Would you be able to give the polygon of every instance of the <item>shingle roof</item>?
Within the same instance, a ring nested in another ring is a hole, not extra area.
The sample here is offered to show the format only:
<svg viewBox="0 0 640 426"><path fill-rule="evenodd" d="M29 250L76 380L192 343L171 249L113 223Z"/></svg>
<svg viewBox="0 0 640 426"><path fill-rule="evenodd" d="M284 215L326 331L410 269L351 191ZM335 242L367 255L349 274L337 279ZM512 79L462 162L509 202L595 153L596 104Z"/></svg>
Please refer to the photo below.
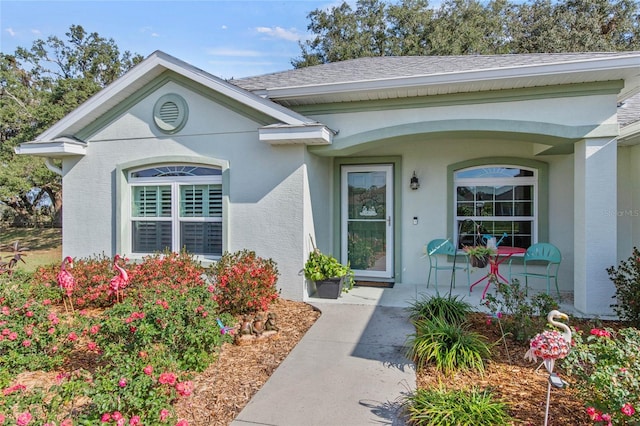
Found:
<svg viewBox="0 0 640 426"><path fill-rule="evenodd" d="M618 116L618 120L620 127L624 127L630 124L640 121L640 93L627 99L619 106L617 110Z"/></svg>
<svg viewBox="0 0 640 426"><path fill-rule="evenodd" d="M306 87L355 82L363 82L390 79L397 79L475 71L496 70L541 65L561 64L620 58L628 56L637 56L640 51L624 52L545 53L492 55L440 56L403 56L367 57L278 72L252 77L229 80L229 83L253 92L295 87ZM622 127L640 120L640 93L626 100L619 110L619 122Z"/></svg>
<svg viewBox="0 0 640 426"><path fill-rule="evenodd" d="M229 82L250 91L255 91L287 87L295 87L333 83L344 83L358 81L380 80L381 76L388 79L421 76L468 71L474 71L570 62L621 57L638 54L640 52L602 52L600 53L547 53L525 54L451 56L401 56L367 57L279 72L259 76L230 80Z"/></svg>

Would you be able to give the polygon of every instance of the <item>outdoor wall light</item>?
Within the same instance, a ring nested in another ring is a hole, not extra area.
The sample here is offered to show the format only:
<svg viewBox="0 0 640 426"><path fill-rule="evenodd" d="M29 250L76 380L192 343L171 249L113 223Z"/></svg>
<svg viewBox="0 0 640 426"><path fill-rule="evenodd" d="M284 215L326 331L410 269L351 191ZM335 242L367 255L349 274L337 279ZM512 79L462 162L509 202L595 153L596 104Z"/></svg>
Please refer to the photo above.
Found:
<svg viewBox="0 0 640 426"><path fill-rule="evenodd" d="M413 190L417 190L420 186L418 176L417 178L416 174L414 170L413 175L410 180L410 188Z"/></svg>

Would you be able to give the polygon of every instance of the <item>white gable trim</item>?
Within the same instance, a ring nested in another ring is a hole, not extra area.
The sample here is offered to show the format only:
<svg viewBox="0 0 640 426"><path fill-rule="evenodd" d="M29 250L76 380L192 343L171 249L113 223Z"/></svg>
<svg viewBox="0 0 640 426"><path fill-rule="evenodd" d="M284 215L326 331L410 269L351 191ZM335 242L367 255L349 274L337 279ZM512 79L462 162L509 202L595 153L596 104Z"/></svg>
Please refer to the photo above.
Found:
<svg viewBox="0 0 640 426"><path fill-rule="evenodd" d="M121 77L92 97L40 135L33 141L22 145L37 144L49 144L62 135L74 134L114 107L165 71L170 70L238 102L272 117L276 120L286 124L295 125L301 125L315 123L315 121L275 103L244 90L206 72L162 52L156 51ZM30 153L35 153L40 151L35 147L29 147Z"/></svg>

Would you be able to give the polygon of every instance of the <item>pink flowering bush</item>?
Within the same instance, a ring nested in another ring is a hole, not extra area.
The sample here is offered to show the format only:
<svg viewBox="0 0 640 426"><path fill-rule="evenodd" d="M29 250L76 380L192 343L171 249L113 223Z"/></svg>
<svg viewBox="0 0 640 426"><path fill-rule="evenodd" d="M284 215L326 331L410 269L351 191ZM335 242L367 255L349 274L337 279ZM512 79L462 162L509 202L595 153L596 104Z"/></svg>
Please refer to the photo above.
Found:
<svg viewBox="0 0 640 426"><path fill-rule="evenodd" d="M137 299L147 290L156 291L157 289L172 290L182 292L192 287L200 287L204 285L203 275L204 269L199 262L194 259L193 255L186 252L177 253L173 252L164 252L144 257L142 261L129 269L130 285L130 293L137 292Z"/></svg>
<svg viewBox="0 0 640 426"><path fill-rule="evenodd" d="M566 371L573 387L577 389L587 408L587 413L595 424L616 425L638 424L640 417L637 412L640 396L640 330L633 328L625 328L615 332L610 329L601 329L595 328L585 337L582 332L573 332L574 346L562 364Z"/></svg>
<svg viewBox="0 0 640 426"><path fill-rule="evenodd" d="M85 259L74 259L73 267L70 271L75 280L76 284L72 294L73 304L76 309L109 307L114 304L115 300L109 291L109 283L112 277L116 275L113 269L113 259L102 255ZM56 294L56 302L62 304L62 292L59 288L56 277L60 269L60 264L39 267L34 273L32 279L35 288L48 289Z"/></svg>
<svg viewBox="0 0 640 426"><path fill-rule="evenodd" d="M72 271L77 282L76 290L72 295L76 309L75 314L64 314L61 305L61 293L54 279L60 265L41 269L31 277L25 276L23 285L17 285L15 274L11 286L0 286L0 424L49 425L95 424L114 425L187 425L186 421L177 418L172 406L177 400L190 397L194 391L191 374L205 369L214 361L221 345L234 339L232 333L222 332L236 327L235 320L230 314L221 312L211 285L204 281L204 269L188 254L166 253L147 257L138 265L122 263L132 277L123 302L116 303L109 290L109 281L116 273L109 258L75 260L76 267ZM84 352L83 356L92 358L95 369L60 373L54 385L48 389L28 388L16 381L16 374L27 369L47 369L65 366L61 362L71 350ZM74 407L73 419L63 417L70 407ZM86 397L88 402L76 407L79 395ZM101 307L106 309L89 313L88 307Z"/></svg>
<svg viewBox="0 0 640 426"><path fill-rule="evenodd" d="M55 405L60 403L60 399L55 395L46 395L41 389L29 390L21 382L14 385L0 389L0 425L4 424L11 425L33 425L54 424L46 422L55 419Z"/></svg>
<svg viewBox="0 0 640 426"><path fill-rule="evenodd" d="M181 291L167 289L153 298L149 297L138 302L128 299L105 312L105 320L101 325L100 332L95 338L96 345L102 349L104 358L116 359L124 353L137 354L142 351L154 352L155 356L174 363L184 370L201 371L214 360L216 350L224 341L231 341L231 336L221 334L216 319L220 317L225 324L233 323L233 319L227 315L217 315L218 307L211 294L205 286L201 285Z"/></svg>
<svg viewBox="0 0 640 426"><path fill-rule="evenodd" d="M50 303L46 303L27 298L25 294L16 288L2 287L0 294L0 363L1 369L10 369L16 374L27 369L34 370L42 369L47 370L60 366L64 359L71 349L72 345L66 338L69 332L69 326L61 321L51 309ZM4 384L0 378L0 387Z"/></svg>
<svg viewBox="0 0 640 426"><path fill-rule="evenodd" d="M260 311L267 311L271 303L278 298L278 291L276 287L278 272L275 262L270 259L264 259L258 256L253 251L244 250L233 253L225 252L221 259L209 268L208 274L213 286L214 299L218 302L221 310L235 315Z"/></svg>

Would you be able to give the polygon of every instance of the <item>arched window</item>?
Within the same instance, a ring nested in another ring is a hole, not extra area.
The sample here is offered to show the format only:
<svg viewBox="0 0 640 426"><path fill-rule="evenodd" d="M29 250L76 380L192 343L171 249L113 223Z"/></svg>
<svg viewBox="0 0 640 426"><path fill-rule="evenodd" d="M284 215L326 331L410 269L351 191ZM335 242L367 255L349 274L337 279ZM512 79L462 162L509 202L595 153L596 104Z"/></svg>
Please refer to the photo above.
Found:
<svg viewBox="0 0 640 426"><path fill-rule="evenodd" d="M131 195L131 210L130 214L132 253L137 254L145 254L168 250L176 252L185 249L192 254L208 256L220 256L222 252L222 169L195 165L174 164L151 167L129 171L129 180Z"/></svg>
<svg viewBox="0 0 640 426"><path fill-rule="evenodd" d="M527 248L537 241L538 191L538 178L536 169L509 165L482 165L458 170L454 172L455 203L455 231L458 247L481 244L480 237L488 235L502 241L501 245Z"/></svg>

